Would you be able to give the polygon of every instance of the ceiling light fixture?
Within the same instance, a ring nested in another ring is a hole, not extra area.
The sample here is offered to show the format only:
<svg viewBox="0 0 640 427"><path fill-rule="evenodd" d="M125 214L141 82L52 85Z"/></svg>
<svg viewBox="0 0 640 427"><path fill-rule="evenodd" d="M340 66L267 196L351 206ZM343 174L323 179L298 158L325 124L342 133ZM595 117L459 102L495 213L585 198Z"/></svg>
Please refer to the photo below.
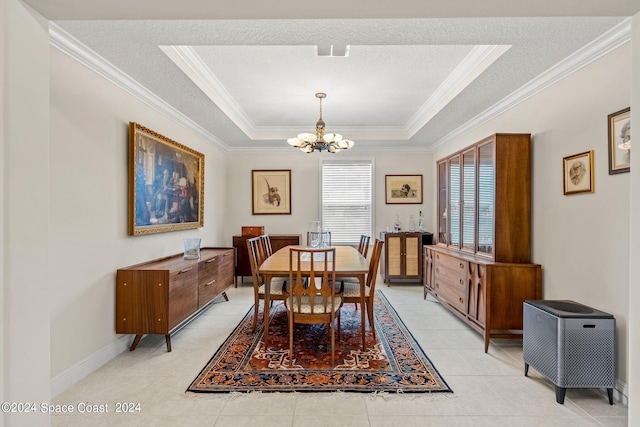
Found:
<svg viewBox="0 0 640 427"><path fill-rule="evenodd" d="M342 135L334 133L325 134L325 123L322 118L322 100L326 97L326 93L316 93L315 95L320 101L320 117L316 124L315 134L307 133L300 133L297 137L286 140L292 147L297 148L306 153L327 151L333 153L354 147L354 142L346 139L342 139Z"/></svg>

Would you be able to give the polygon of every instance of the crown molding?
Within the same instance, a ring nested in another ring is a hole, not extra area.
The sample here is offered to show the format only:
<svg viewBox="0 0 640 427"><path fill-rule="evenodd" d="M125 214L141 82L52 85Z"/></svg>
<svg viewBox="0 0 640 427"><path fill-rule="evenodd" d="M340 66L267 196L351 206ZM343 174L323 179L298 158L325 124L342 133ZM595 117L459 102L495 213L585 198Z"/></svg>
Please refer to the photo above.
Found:
<svg viewBox="0 0 640 427"><path fill-rule="evenodd" d="M631 18L627 18L619 24L569 57L544 72L516 91L437 141L428 148L422 149L405 148L369 149L378 152L414 152L429 153L437 151L448 143L470 132L500 115L543 90L631 40ZM290 151L289 146L283 149L251 147L243 148L232 148L161 99L59 27L55 23L49 22L50 44L153 108L179 123L191 131L228 152L240 153L273 152ZM386 127L370 128L365 131L357 127L333 129L354 139L378 139L381 135L408 140L407 127ZM249 134L245 128L241 129L251 137L258 136L262 139L280 139L283 132L296 133L299 129L278 128L278 135L275 135L275 128L256 129L241 109L236 108L233 113L240 117L244 116L244 122L248 124ZM500 53L500 49L494 51L490 48L505 48L505 46L491 46L475 51L469 60L478 62L482 59ZM456 78L441 85L441 98L455 86ZM427 115L436 103L435 99L429 101L419 110ZM420 114L416 113L410 122L412 126L416 126L420 119ZM191 48L179 49L172 48L173 52L180 52L187 57L186 52ZM228 103L231 96L218 94ZM211 82L216 83L215 77Z"/></svg>
<svg viewBox="0 0 640 427"><path fill-rule="evenodd" d="M408 139L412 137L434 117L454 98L459 94L492 64L506 52L510 49L511 45L480 45L474 47L471 51L456 68L442 83L434 92L425 103L411 118L407 123L405 127L405 131Z"/></svg>
<svg viewBox="0 0 640 427"><path fill-rule="evenodd" d="M627 18L601 36L535 78L479 115L470 120L433 144L430 151L436 151L450 142L470 132L500 115L564 78L570 75L623 45L631 41L631 28L632 18Z"/></svg>
<svg viewBox="0 0 640 427"><path fill-rule="evenodd" d="M53 22L49 22L49 28L50 44L115 85L186 128L204 139L213 143L227 152L229 147L223 142L180 112L103 58L88 47L62 29Z"/></svg>

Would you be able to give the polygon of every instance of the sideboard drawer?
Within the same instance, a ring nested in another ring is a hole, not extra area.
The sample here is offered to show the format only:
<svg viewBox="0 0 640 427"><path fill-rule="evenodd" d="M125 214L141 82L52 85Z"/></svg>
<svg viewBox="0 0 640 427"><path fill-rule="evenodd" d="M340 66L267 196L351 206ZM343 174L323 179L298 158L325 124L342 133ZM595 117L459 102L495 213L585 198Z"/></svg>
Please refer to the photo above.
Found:
<svg viewBox="0 0 640 427"><path fill-rule="evenodd" d="M218 270L221 256L216 256L206 260L200 261L199 266L198 300L198 307L202 307L212 301L216 296L220 294L218 290L219 271Z"/></svg>
<svg viewBox="0 0 640 427"><path fill-rule="evenodd" d="M169 329L175 327L191 315L197 308L197 276L197 265L191 265L183 269L171 272L170 276L169 293Z"/></svg>

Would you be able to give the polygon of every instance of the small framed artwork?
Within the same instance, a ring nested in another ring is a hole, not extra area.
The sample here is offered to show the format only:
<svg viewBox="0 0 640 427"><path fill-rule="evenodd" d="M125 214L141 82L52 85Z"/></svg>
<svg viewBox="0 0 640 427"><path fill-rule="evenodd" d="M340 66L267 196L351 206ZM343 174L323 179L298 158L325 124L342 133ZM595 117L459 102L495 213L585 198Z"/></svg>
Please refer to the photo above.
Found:
<svg viewBox="0 0 640 427"><path fill-rule="evenodd" d="M422 175L385 175L385 198L386 204L422 204L423 196Z"/></svg>
<svg viewBox="0 0 640 427"><path fill-rule="evenodd" d="M275 214L291 214L291 170L252 170L252 215Z"/></svg>
<svg viewBox="0 0 640 427"><path fill-rule="evenodd" d="M592 150L586 152L566 157L563 158L564 190L565 195L589 192L594 192L594 151Z"/></svg>
<svg viewBox="0 0 640 427"><path fill-rule="evenodd" d="M203 226L204 201L204 155L192 149L135 122L129 122L129 146L128 231L129 235L140 235L197 228Z"/></svg>
<svg viewBox="0 0 640 427"><path fill-rule="evenodd" d="M608 115L608 142L609 164L609 175L630 172L631 130L631 126L630 107L624 109Z"/></svg>

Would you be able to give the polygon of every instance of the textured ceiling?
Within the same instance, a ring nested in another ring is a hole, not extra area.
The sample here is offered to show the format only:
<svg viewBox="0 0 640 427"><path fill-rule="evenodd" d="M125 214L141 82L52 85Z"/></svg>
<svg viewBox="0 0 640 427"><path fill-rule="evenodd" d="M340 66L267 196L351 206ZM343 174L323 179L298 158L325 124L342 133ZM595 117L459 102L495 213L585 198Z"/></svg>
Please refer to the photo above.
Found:
<svg viewBox="0 0 640 427"><path fill-rule="evenodd" d="M62 16L52 20L52 39L81 56L88 52L111 66L168 105L212 140L231 151L289 149L285 140L301 132L311 132L318 117L318 100L313 96L317 92L327 92L322 108L327 131L338 132L356 141L356 150L433 150L493 111L513 103L629 39L629 21L623 16L492 17L381 19L235 19L169 20L67 20ZM350 47L348 57L318 57L318 46ZM65 4L80 17L73 0L66 0ZM38 1L26 2L40 8Z"/></svg>

